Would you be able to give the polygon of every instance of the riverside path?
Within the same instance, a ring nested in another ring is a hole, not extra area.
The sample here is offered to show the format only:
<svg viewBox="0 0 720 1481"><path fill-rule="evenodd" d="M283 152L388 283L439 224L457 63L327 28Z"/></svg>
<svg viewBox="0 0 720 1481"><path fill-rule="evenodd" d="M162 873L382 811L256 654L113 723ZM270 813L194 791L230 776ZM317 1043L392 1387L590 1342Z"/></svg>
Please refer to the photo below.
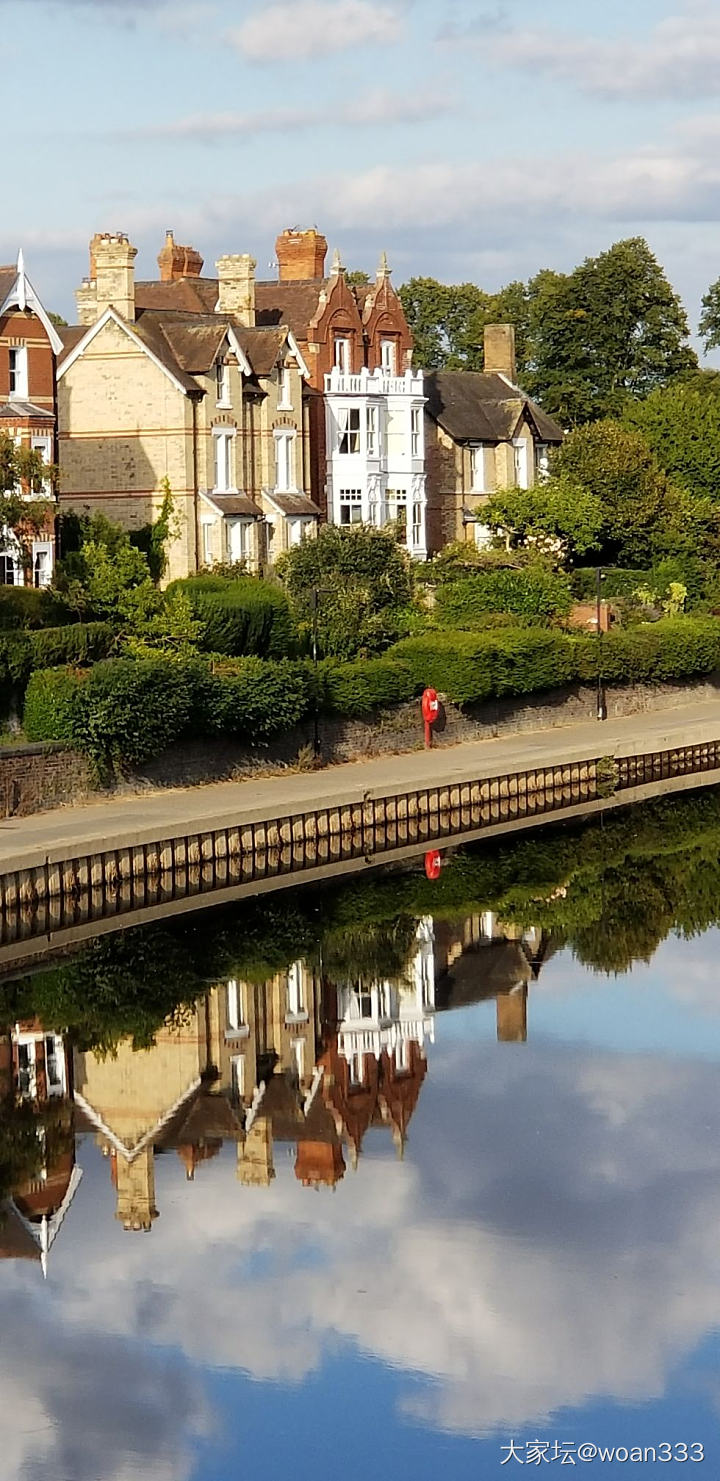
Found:
<svg viewBox="0 0 720 1481"><path fill-rule="evenodd" d="M430 751L405 753L309 772L290 772L266 778L115 796L96 802L0 822L0 874L114 849L118 850L190 834L211 833L230 824L240 827L299 813L392 797L426 788L447 787L603 757L630 758L720 743L720 704L704 703L654 713L459 745ZM704 768L710 774L696 784L715 778L712 763Z"/></svg>

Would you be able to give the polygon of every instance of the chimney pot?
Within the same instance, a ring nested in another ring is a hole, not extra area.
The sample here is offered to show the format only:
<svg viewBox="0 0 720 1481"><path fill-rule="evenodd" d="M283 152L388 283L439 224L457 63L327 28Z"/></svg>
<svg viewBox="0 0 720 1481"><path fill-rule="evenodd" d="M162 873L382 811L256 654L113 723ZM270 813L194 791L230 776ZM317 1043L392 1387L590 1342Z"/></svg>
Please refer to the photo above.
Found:
<svg viewBox="0 0 720 1481"><path fill-rule="evenodd" d="M314 228L305 231L297 230L285 230L276 240L276 253L279 281L286 282L322 279L325 275L325 263L328 247L325 237Z"/></svg>

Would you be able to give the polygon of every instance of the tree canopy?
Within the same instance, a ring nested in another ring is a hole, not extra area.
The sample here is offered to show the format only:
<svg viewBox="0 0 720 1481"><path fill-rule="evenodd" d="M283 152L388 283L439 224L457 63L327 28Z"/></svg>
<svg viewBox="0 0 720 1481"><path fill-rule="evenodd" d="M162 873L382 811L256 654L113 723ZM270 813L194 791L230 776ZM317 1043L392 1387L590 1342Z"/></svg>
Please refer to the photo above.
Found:
<svg viewBox="0 0 720 1481"><path fill-rule="evenodd" d="M720 392L711 374L708 384L704 384L698 375L686 383L681 380L655 391L647 399L627 402L622 419L625 426L641 433L653 451L660 466L670 477L696 495L712 498L720 504Z"/></svg>
<svg viewBox="0 0 720 1481"><path fill-rule="evenodd" d="M299 627L307 632L316 629L321 654L352 659L356 654L379 652L398 636L397 613L411 602L413 591L413 579L408 552L398 544L391 531L362 526L346 529L327 524L319 530L317 538L305 541L286 553L278 562L277 571L285 586Z"/></svg>
<svg viewBox="0 0 720 1481"><path fill-rule="evenodd" d="M689 326L683 306L644 239L632 237L585 261L568 274L543 269L525 284L514 281L493 295L470 283L450 287L429 278L414 278L399 291L416 343L415 360L424 369L447 368L478 370L483 368L483 329L488 322L512 322L516 330L518 375L525 389L568 426L620 413L629 398L646 396L675 377L696 367L698 360L688 342Z"/></svg>

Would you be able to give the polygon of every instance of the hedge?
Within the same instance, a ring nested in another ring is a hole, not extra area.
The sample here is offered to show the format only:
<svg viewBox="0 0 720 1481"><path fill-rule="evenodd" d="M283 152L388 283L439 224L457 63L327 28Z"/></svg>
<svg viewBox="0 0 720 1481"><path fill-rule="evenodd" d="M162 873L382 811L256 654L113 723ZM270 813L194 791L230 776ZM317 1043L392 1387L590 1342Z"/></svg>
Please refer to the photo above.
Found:
<svg viewBox="0 0 720 1481"><path fill-rule="evenodd" d="M413 698L417 691L417 682L411 665L398 658L383 657L337 665L329 664L324 666L321 689L323 708L350 719L370 713L377 708L391 706Z"/></svg>
<svg viewBox="0 0 720 1481"><path fill-rule="evenodd" d="M35 629L54 626L61 622L67 621L69 614L62 602L54 593L47 589L30 587L0 586L0 631Z"/></svg>
<svg viewBox="0 0 720 1481"><path fill-rule="evenodd" d="M697 558L667 557L650 569L612 568L603 568L602 595L609 600L632 597L639 588L643 587L657 593L661 599L674 581L686 586L689 605L695 605L703 599L710 584L717 579L717 569ZM594 601L597 593L597 568L578 568L571 573L570 581L572 592L577 600L587 602Z"/></svg>
<svg viewBox="0 0 720 1481"><path fill-rule="evenodd" d="M250 577L231 580L220 576L198 575L173 583L168 591L182 591L188 596L194 617L203 623L201 646L206 652L237 656L252 655L271 658L285 657L295 651L296 635L287 596L280 587L261 579Z"/></svg>
<svg viewBox="0 0 720 1481"><path fill-rule="evenodd" d="M572 680L575 670L571 642L563 632L536 628L532 629L505 629L477 633L455 632L436 632L402 641L389 651L388 659L401 659L410 667L417 693L427 686L435 688L457 704L474 703L496 696L527 693L564 684Z"/></svg>
<svg viewBox="0 0 720 1481"><path fill-rule="evenodd" d="M98 622L18 632L0 633L0 682L24 686L33 671L66 664L89 664L108 657L115 640L113 628L107 623Z"/></svg>
<svg viewBox="0 0 720 1481"><path fill-rule="evenodd" d="M436 614L441 626L462 629L482 621L490 613L505 613L528 619L549 619L566 616L572 608L573 598L568 577L551 572L541 567L531 567L521 570L497 570L480 573L440 586L436 594Z"/></svg>

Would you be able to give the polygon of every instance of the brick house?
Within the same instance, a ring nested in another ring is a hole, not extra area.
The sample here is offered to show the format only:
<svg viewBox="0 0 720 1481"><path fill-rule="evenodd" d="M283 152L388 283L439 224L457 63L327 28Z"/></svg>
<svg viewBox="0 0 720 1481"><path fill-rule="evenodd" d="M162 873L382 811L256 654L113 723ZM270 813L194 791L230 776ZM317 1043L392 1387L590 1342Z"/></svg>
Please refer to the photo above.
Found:
<svg viewBox="0 0 720 1481"><path fill-rule="evenodd" d="M490 325L485 330L485 370L482 374L463 371L437 371L425 375L425 407L428 549L433 552L454 541L473 540L482 545L489 534L482 520L482 510L494 490L510 487L529 488L547 473L549 451L563 441L563 429L517 386L514 326Z"/></svg>
<svg viewBox="0 0 720 1481"><path fill-rule="evenodd" d="M39 452L47 465L54 464L56 455L56 414L55 391L56 357L62 352L62 342L27 275L21 251L16 266L0 266L0 429L21 446ZM54 517L49 515L43 528L21 540L7 530L0 541L0 584L45 586L51 581L54 564ZM28 499L50 497L52 492L49 485L38 497L25 489Z"/></svg>
<svg viewBox="0 0 720 1481"><path fill-rule="evenodd" d="M128 529L148 524L158 513L167 479L180 517L180 534L169 546L169 580L221 562L245 562L250 569L259 568L316 528L319 511L309 498L309 437L301 388L310 373L291 329L284 323L256 325L254 261L247 255L224 255L217 264L217 279L202 278L202 258L191 248L177 245L170 232L158 259L160 280L145 282L135 280L136 250L124 235L96 235L90 248L90 274L76 294L80 324L64 331L58 378L60 507L87 514L99 510Z"/></svg>
<svg viewBox="0 0 720 1481"><path fill-rule="evenodd" d="M257 282L257 322L268 326L283 321L291 326L310 371L306 397L309 415L312 495L328 520L338 524L368 523L380 526L397 520L411 554L420 557L426 555L424 428L423 419L424 391L421 373L412 371L413 339L399 298L392 285L389 267L384 253L374 283L350 284L338 252L326 276L327 240L314 229L306 231L284 231L277 240L278 281Z"/></svg>

